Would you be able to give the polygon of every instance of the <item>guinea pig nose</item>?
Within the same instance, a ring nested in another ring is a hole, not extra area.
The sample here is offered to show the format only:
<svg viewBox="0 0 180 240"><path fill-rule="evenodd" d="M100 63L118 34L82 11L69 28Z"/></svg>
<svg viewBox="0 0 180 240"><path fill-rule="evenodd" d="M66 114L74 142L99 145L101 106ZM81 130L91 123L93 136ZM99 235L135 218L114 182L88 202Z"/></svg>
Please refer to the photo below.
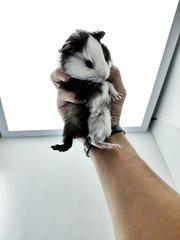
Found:
<svg viewBox="0 0 180 240"><path fill-rule="evenodd" d="M100 76L102 80L106 80L108 78L108 74L101 74L101 76Z"/></svg>

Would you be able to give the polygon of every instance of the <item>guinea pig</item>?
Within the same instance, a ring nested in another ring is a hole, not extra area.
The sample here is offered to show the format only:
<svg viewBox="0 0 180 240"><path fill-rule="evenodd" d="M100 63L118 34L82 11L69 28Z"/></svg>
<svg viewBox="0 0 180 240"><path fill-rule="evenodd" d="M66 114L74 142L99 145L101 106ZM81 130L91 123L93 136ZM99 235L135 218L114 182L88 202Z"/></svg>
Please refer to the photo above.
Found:
<svg viewBox="0 0 180 240"><path fill-rule="evenodd" d="M74 91L77 100L87 100L82 104L74 104L68 101L64 108L64 119L63 140L63 144L59 145L54 145L51 147L53 150L66 151L71 148L74 138L85 138L87 137L91 144L102 149L111 149L121 146L117 144L112 144L104 141L111 135L111 116L110 114L111 98L119 100L121 98L121 94L115 90L114 86L108 81L106 81L109 77L112 65L112 61L110 53L108 49L101 41L101 40L105 34L103 31L89 32L82 30L78 30L70 35L61 49L59 50L60 54L60 64L64 72L71 79L67 82L62 82L60 87L66 91Z"/></svg>

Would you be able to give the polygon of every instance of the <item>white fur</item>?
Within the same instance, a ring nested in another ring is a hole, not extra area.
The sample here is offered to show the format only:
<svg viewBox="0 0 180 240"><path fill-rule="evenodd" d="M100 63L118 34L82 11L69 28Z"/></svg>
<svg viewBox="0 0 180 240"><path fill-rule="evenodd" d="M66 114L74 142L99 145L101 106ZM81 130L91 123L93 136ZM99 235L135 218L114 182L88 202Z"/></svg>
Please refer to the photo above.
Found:
<svg viewBox="0 0 180 240"><path fill-rule="evenodd" d="M109 137L111 133L111 119L109 110L107 106L110 102L110 96L108 93L108 86L105 81L104 84L102 86L102 94L96 96L98 97L91 99L88 103L90 110L91 113L89 118L88 121L89 132L89 136L92 141L93 142L100 141L104 141L106 137Z"/></svg>
<svg viewBox="0 0 180 240"><path fill-rule="evenodd" d="M99 81L105 80L109 77L111 64L109 65L105 60L104 56L103 51L100 44L99 43L93 36L89 35L87 42L86 48L84 49L82 53L78 53L73 56L70 57L68 61L65 65L64 67L67 74L75 78L81 79L84 80L92 80L96 82L101 82ZM85 60L89 60L93 62L94 68L88 68L85 63Z"/></svg>
<svg viewBox="0 0 180 240"><path fill-rule="evenodd" d="M90 107L90 111L91 113L88 119L88 123L89 133L88 137L90 138L91 142L91 144L100 148L110 149L120 147L120 145L116 144L112 144L104 142L106 138L110 137L111 131L111 118L110 111L108 105L109 103L110 105L111 98L117 99L121 99L121 95L116 91L114 87L110 82L104 81L102 87L102 94L97 95L95 98L91 99L88 103L88 107Z"/></svg>

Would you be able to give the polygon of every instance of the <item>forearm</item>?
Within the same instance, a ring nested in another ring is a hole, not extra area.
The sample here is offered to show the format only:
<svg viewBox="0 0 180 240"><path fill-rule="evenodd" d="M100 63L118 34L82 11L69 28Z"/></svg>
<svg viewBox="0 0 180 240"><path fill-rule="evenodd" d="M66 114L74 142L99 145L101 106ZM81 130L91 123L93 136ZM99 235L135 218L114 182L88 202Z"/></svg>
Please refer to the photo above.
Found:
<svg viewBox="0 0 180 240"><path fill-rule="evenodd" d="M131 239L136 240L147 239L159 240L160 235L157 236L153 235L156 227L161 228L162 226L157 226L157 218L160 223L169 217L172 203L174 207L179 213L178 218L180 221L180 207L178 194L172 189L151 170L147 165L139 156L123 134L119 133L111 136L108 142L118 143L123 147L119 149L110 150L104 150L93 148L90 151L90 156L95 166L105 194L107 202L111 215L117 239ZM148 236L142 235L148 233ZM152 234L153 238L149 238ZM139 238L141 234L142 238Z"/></svg>

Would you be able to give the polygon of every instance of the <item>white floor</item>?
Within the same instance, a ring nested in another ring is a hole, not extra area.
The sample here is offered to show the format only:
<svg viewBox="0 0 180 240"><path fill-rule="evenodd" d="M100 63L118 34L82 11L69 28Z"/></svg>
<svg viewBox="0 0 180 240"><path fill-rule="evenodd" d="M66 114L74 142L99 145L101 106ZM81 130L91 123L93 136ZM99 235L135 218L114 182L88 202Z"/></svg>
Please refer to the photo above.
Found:
<svg viewBox="0 0 180 240"><path fill-rule="evenodd" d="M59 142L59 137L35 138L0 139L0 239L3 240L115 240L111 221L102 190L93 165L90 159L86 158L81 144L77 141L75 141L72 149L66 153L62 154L55 152L50 149L51 145ZM152 168L157 173L168 183L175 188L174 184L165 163L153 138L150 133L141 133L136 134L128 134L127 137L142 157Z"/></svg>

